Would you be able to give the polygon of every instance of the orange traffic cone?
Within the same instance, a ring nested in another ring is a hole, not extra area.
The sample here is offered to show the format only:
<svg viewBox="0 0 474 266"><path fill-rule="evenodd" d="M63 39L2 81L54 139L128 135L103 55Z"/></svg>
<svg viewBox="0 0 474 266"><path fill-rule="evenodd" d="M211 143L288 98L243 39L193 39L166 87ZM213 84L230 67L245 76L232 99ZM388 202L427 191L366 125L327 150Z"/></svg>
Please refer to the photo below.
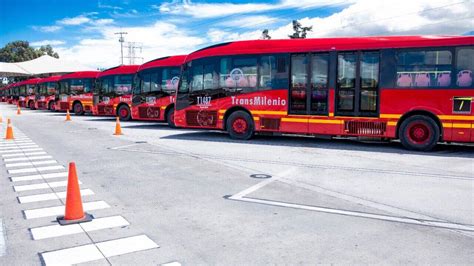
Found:
<svg viewBox="0 0 474 266"><path fill-rule="evenodd" d="M116 124L115 131L114 135L123 135L121 130L120 121L119 117L117 115L116 120Z"/></svg>
<svg viewBox="0 0 474 266"><path fill-rule="evenodd" d="M69 110L67 110L66 117L65 121L71 121L71 119L70 115Z"/></svg>
<svg viewBox="0 0 474 266"><path fill-rule="evenodd" d="M9 119L8 118L7 125L6 135L5 139L8 140L13 140L14 138L13 133L13 129L11 124L11 120Z"/></svg>
<svg viewBox="0 0 474 266"><path fill-rule="evenodd" d="M21 115L21 110L20 105L18 105L17 110L17 115Z"/></svg>
<svg viewBox="0 0 474 266"><path fill-rule="evenodd" d="M57 217L57 220L60 225L65 225L77 223L88 222L92 220L93 216L89 214L84 212L82 202L76 169L75 163L70 161L69 165L68 178L66 199L65 214L66 215Z"/></svg>

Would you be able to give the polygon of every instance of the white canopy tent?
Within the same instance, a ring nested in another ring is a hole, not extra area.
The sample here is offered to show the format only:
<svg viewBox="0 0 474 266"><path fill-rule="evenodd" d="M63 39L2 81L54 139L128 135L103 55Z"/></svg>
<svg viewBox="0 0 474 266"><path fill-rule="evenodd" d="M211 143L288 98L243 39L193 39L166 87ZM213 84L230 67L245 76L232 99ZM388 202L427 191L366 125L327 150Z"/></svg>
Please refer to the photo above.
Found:
<svg viewBox="0 0 474 266"><path fill-rule="evenodd" d="M79 71L85 71L96 70L86 66L76 61L55 58L48 55L44 55L40 57L29 61L14 63L0 63L0 76L16 76L33 75L37 75L55 73L67 73Z"/></svg>

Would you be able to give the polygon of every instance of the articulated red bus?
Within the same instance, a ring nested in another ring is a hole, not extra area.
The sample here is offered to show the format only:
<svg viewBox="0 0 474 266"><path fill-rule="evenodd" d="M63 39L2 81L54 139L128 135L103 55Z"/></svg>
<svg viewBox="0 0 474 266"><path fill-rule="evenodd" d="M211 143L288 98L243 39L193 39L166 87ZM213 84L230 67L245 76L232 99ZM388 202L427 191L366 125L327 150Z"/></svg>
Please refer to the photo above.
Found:
<svg viewBox="0 0 474 266"><path fill-rule="evenodd" d="M133 90L132 105L132 119L143 120L166 121L170 126L174 127L174 118L173 120L175 96L179 80L181 66L186 58L184 55L172 56L155 59L140 66L137 72Z"/></svg>
<svg viewBox="0 0 474 266"><path fill-rule="evenodd" d="M138 65L123 65L105 70L99 73L97 77L97 85L95 90L93 100L94 100L93 113L95 115L115 116L119 116L121 120L131 120L131 114L132 92L132 87L134 76L139 67Z"/></svg>
<svg viewBox="0 0 474 266"><path fill-rule="evenodd" d="M36 87L36 95L35 108L42 110L55 110L55 102L56 92L59 86L58 82L60 77L61 76L53 76L44 78L39 81Z"/></svg>
<svg viewBox="0 0 474 266"><path fill-rule="evenodd" d="M206 128L227 130L230 136L237 139L249 139L255 132L313 134L391 139L398 138L406 148L416 150L430 150L439 142L474 142L474 121L473 110L474 86L473 82L474 62L474 37L436 36L375 37L242 41L219 44L188 54L182 73L175 110L175 122L178 127Z"/></svg>
<svg viewBox="0 0 474 266"><path fill-rule="evenodd" d="M94 91L97 75L101 72L97 71L79 71L77 72L69 73L61 76L59 80L59 89L56 93L56 110L62 111L71 110L77 115L81 115L87 112L91 113L93 108L93 89Z"/></svg>

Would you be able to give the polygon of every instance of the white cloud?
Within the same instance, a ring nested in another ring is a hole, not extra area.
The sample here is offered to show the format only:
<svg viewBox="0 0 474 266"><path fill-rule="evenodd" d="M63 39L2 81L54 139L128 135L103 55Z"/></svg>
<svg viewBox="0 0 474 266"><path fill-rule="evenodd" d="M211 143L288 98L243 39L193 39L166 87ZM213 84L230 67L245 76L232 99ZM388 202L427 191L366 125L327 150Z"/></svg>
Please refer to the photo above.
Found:
<svg viewBox="0 0 474 266"><path fill-rule="evenodd" d="M90 18L84 15L80 15L72 18L65 18L58 21L57 22L58 24L67 25L79 25L90 22L91 20Z"/></svg>
<svg viewBox="0 0 474 266"><path fill-rule="evenodd" d="M189 53L207 41L203 38L194 36L189 32L180 30L173 24L161 22L157 22L151 25L138 27L126 27L120 28L113 26L106 26L98 29L101 36L100 38L93 38L83 39L71 47L59 47L55 49L62 58L77 60L84 64L94 68L108 68L119 64L120 48L118 37L115 32L122 31L129 32L125 36L126 42L132 41L141 43L143 47L142 57L144 58L144 62L160 57L164 56ZM125 54L128 52L124 49Z"/></svg>
<svg viewBox="0 0 474 266"><path fill-rule="evenodd" d="M91 21L91 24L100 25L98 26L106 25L114 23L114 20L112 19L96 19L98 20Z"/></svg>
<svg viewBox="0 0 474 266"><path fill-rule="evenodd" d="M44 40L40 41L32 42L29 44L34 47L38 47L46 45L49 45L54 46L61 45L65 44L65 41L59 40Z"/></svg>
<svg viewBox="0 0 474 266"><path fill-rule="evenodd" d="M220 25L227 27L251 28L259 28L276 23L280 21L280 19L269 16L261 15L257 15L259 16L244 16L240 17L230 20L222 22Z"/></svg>
<svg viewBox="0 0 474 266"><path fill-rule="evenodd" d="M33 26L32 28L35 30L43 32L55 32L60 30L63 28L60 26L54 25L52 26Z"/></svg>

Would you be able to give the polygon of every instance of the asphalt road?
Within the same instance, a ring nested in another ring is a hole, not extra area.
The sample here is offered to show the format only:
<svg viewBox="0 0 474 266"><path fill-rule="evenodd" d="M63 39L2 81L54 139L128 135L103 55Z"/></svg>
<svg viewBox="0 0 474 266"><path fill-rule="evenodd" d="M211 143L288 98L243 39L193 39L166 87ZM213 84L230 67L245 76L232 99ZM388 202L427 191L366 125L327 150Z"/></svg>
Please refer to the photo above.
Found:
<svg viewBox="0 0 474 266"><path fill-rule="evenodd" d="M0 226L0 265L35 265L46 262L44 253L140 235L159 246L111 256L101 250L104 258L92 260L82 259L86 264L115 265L153 265L175 262L185 265L205 264L234 265L343 263L348 264L426 264L474 264L474 147L465 145L440 145L434 152L424 153L406 151L397 143L365 143L347 140L329 140L310 137L278 137L258 136L249 141L233 141L223 132L171 129L162 124L134 121L121 123L124 136L113 136L115 122L112 117L72 116L72 122L64 122L65 114L25 110L18 116L13 106L0 103L0 113L4 120L0 134L4 135L6 117L11 117L16 133L29 139L57 163L66 167L70 161L76 162L82 189L92 189L93 195L83 196L84 202L104 201L108 207L88 211L98 218L122 216L129 224L90 232L35 240L31 229L54 224L54 216L31 219L22 211L63 205L64 200L51 200L23 203L17 198L51 192L58 193L66 190L65 186L53 187L51 183L66 180L62 177L15 182L10 178L31 175L27 173L8 174L5 162L0 162ZM49 183L46 189L15 191L13 186ZM64 172L66 170L44 170L44 173Z"/></svg>

